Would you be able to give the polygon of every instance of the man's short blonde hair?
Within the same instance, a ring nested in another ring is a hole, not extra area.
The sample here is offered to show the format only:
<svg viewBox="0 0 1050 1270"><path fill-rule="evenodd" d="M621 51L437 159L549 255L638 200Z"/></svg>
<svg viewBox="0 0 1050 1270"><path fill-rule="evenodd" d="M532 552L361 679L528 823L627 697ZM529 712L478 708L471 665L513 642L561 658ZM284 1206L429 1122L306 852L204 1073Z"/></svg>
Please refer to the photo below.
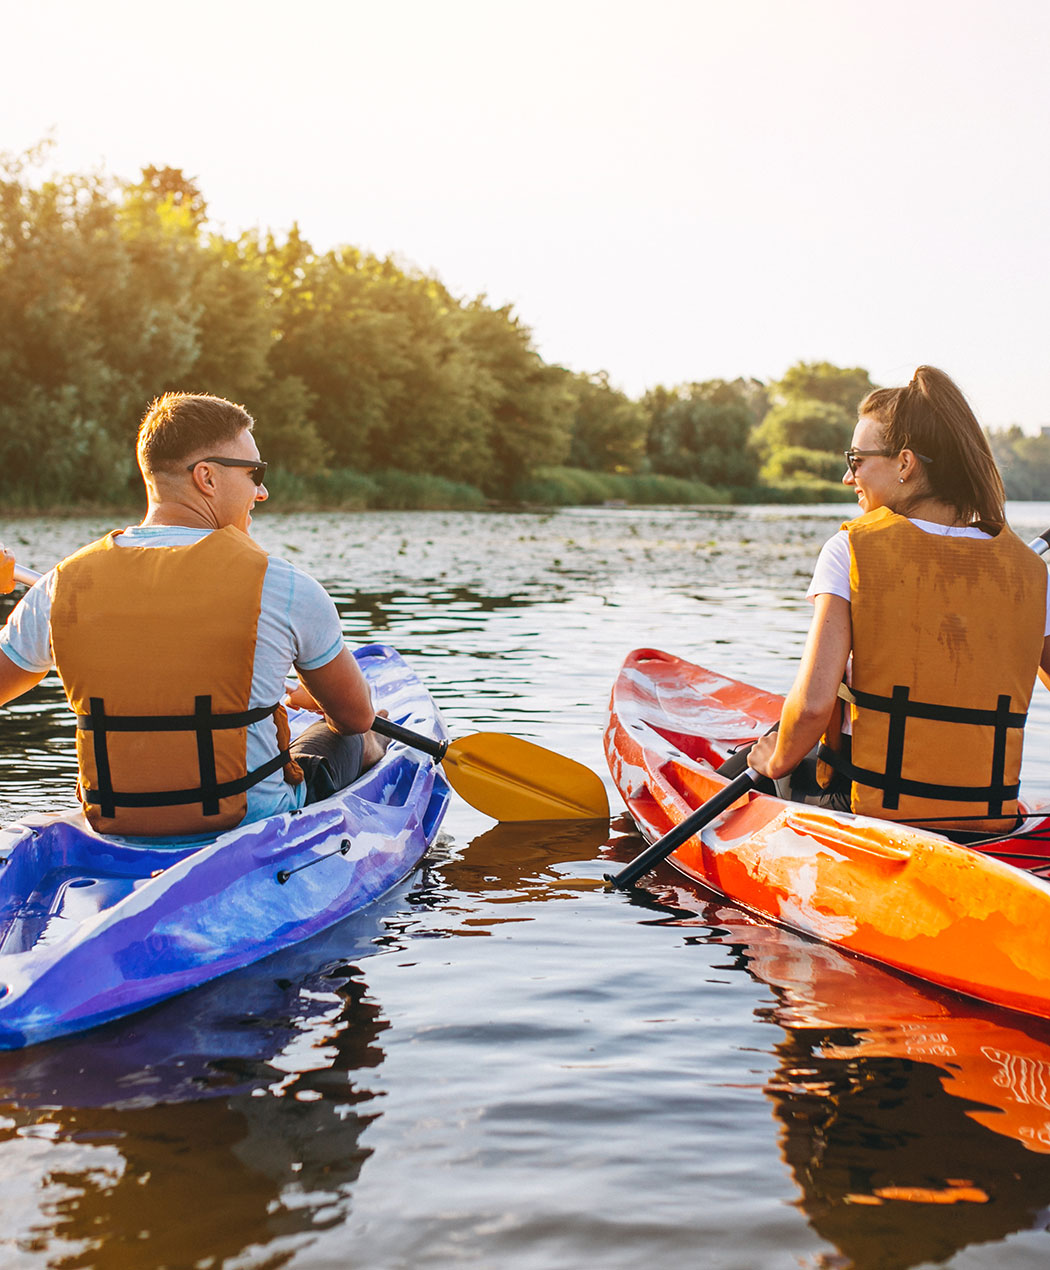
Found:
<svg viewBox="0 0 1050 1270"><path fill-rule="evenodd" d="M213 395L170 392L154 400L144 416L137 435L136 456L140 469L144 476L160 473L174 473L183 465L196 457L204 457L215 445L231 441L246 429L251 432L255 422L243 407Z"/></svg>

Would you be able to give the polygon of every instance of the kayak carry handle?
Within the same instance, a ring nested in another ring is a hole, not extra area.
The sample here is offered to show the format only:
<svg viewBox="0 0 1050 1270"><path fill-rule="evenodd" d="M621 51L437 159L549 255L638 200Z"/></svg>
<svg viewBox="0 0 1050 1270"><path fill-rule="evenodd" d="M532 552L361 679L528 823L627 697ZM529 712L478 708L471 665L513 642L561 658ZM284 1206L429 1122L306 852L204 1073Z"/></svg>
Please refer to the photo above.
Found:
<svg viewBox="0 0 1050 1270"><path fill-rule="evenodd" d="M449 745L448 740L438 741L410 730L382 716L376 716L372 724L372 730L393 740L399 741L410 747L428 753L439 763L444 757Z"/></svg>

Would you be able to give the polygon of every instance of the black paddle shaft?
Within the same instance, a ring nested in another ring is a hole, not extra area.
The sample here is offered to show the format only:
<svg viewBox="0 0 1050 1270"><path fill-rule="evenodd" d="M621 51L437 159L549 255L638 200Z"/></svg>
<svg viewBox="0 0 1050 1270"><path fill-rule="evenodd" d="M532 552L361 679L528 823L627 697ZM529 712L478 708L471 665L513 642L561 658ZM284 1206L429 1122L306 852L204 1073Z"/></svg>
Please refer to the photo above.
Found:
<svg viewBox="0 0 1050 1270"><path fill-rule="evenodd" d="M382 716L376 716L372 725L372 730L430 755L439 762L443 759L448 748L449 740L438 741L412 731Z"/></svg>
<svg viewBox="0 0 1050 1270"><path fill-rule="evenodd" d="M615 875L605 874L605 880L618 889L626 889L704 827L712 820L753 787L759 775L751 769L747 768L672 830L647 848Z"/></svg>

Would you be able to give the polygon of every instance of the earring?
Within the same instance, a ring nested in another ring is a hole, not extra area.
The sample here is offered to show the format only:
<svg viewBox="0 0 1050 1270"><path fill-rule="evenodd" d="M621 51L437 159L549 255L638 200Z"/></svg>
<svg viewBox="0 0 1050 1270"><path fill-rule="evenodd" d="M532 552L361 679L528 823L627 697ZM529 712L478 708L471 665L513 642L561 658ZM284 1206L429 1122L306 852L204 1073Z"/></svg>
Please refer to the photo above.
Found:
<svg viewBox="0 0 1050 1270"><path fill-rule="evenodd" d="M902 477L900 478L899 479L899 483L903 484L904 482L904 478Z"/></svg>

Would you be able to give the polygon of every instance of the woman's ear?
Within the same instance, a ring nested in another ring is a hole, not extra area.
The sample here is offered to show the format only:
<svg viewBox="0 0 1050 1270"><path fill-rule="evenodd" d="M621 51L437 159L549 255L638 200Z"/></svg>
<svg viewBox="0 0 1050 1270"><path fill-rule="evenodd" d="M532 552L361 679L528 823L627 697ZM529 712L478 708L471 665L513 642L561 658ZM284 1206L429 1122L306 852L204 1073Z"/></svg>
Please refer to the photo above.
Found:
<svg viewBox="0 0 1050 1270"><path fill-rule="evenodd" d="M922 464L913 450L905 448L899 453L899 477L901 483L906 483L915 477L922 468Z"/></svg>

